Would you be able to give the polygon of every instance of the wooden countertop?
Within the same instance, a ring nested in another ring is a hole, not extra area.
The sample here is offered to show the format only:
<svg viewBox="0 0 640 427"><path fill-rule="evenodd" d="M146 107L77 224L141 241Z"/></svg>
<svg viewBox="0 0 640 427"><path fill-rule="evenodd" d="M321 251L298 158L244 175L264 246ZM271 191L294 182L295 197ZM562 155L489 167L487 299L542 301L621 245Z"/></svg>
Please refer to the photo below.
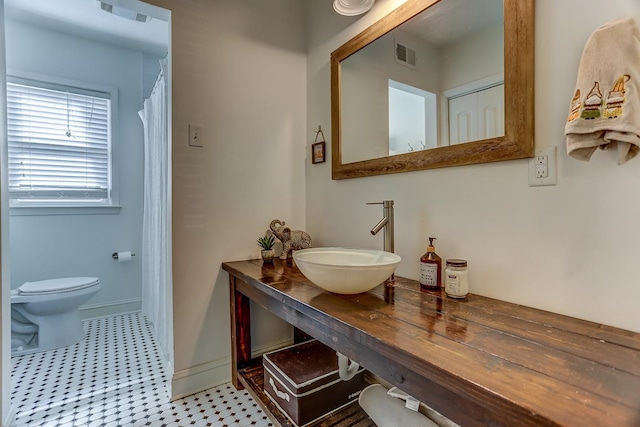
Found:
<svg viewBox="0 0 640 427"><path fill-rule="evenodd" d="M640 334L472 294L466 300L454 300L438 292L420 292L417 281L397 277L393 286L381 285L367 293L349 296L328 293L315 286L290 264L275 260L274 264L263 264L261 260L223 262L223 269L229 273L233 291L258 303L301 330L358 362L367 369L417 398L463 426L489 425L548 426L640 426Z"/></svg>

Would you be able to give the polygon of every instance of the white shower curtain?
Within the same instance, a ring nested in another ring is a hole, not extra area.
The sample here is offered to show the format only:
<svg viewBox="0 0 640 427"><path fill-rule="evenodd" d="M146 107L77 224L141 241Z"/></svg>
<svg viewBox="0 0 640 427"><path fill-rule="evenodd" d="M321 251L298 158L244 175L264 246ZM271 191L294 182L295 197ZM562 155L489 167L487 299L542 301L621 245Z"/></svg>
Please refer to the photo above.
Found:
<svg viewBox="0 0 640 427"><path fill-rule="evenodd" d="M168 60L160 60L161 70L149 99L145 100L143 109L139 112L144 128L144 191L143 214L142 275L142 313L152 325L155 337L168 362L172 365L173 330L172 325L171 254L170 210L171 206L170 179L170 151L168 133L168 108L166 75Z"/></svg>

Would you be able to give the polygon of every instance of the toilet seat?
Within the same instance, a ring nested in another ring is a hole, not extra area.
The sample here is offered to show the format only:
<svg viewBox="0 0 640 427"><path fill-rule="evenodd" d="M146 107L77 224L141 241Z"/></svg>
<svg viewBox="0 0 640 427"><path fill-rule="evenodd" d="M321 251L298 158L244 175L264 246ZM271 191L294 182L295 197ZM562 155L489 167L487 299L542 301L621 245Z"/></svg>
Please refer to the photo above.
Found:
<svg viewBox="0 0 640 427"><path fill-rule="evenodd" d="M36 295L49 294L74 291L90 287L99 284L98 278L92 277L73 277L69 278L61 278L38 281L30 282L26 282L18 288L19 295Z"/></svg>

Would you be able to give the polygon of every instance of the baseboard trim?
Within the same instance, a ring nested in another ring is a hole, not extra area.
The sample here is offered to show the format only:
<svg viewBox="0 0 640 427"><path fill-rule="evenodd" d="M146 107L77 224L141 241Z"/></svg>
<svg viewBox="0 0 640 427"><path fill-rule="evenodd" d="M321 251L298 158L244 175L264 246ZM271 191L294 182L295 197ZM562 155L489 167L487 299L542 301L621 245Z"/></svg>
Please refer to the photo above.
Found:
<svg viewBox="0 0 640 427"><path fill-rule="evenodd" d="M141 312L142 300L140 297L135 299L122 300L105 303L100 303L84 305L79 308L80 313L82 320L98 318L124 314L136 312Z"/></svg>
<svg viewBox="0 0 640 427"><path fill-rule="evenodd" d="M231 381L231 357L226 357L203 364L198 365L181 371L175 372L169 385L172 401L186 397ZM252 357L256 357L262 354L282 348L292 344L293 341L290 339L282 342L273 344L256 349L252 353Z"/></svg>
<svg viewBox="0 0 640 427"><path fill-rule="evenodd" d="M252 351L252 358L254 358L263 354L273 351L281 349L281 348L289 346L293 344L293 339L289 339L284 341L277 343L261 347Z"/></svg>
<svg viewBox="0 0 640 427"><path fill-rule="evenodd" d="M195 394L230 381L230 358L223 358L176 372L173 374L171 382L171 401Z"/></svg>
<svg viewBox="0 0 640 427"><path fill-rule="evenodd" d="M173 400L172 395L172 381L166 381L165 384L165 388L166 396L169 400ZM172 378L173 376L173 364L168 360L167 359L166 364L165 373L168 378Z"/></svg>
<svg viewBox="0 0 640 427"><path fill-rule="evenodd" d="M11 404L9 411L9 412L6 417L3 421L2 426L7 427L11 427L15 424L16 411L15 407Z"/></svg>

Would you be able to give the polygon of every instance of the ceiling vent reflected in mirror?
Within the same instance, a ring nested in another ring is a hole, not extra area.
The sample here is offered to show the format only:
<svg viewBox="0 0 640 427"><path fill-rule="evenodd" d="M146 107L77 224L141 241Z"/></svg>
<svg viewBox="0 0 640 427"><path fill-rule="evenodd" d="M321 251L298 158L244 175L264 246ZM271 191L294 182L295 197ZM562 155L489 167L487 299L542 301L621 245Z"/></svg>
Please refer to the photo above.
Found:
<svg viewBox="0 0 640 427"><path fill-rule="evenodd" d="M395 50L394 48L395 56L395 62L406 66L415 70L417 61L416 54L416 50L408 46L407 44L397 40L395 40Z"/></svg>
<svg viewBox="0 0 640 427"><path fill-rule="evenodd" d="M333 5L334 10L338 13L345 16L356 16L364 13L370 10L375 2L375 0L334 0Z"/></svg>
<svg viewBox="0 0 640 427"><path fill-rule="evenodd" d="M101 10L123 18L139 22L147 23L152 19L148 16L119 6L108 3L100 1Z"/></svg>

